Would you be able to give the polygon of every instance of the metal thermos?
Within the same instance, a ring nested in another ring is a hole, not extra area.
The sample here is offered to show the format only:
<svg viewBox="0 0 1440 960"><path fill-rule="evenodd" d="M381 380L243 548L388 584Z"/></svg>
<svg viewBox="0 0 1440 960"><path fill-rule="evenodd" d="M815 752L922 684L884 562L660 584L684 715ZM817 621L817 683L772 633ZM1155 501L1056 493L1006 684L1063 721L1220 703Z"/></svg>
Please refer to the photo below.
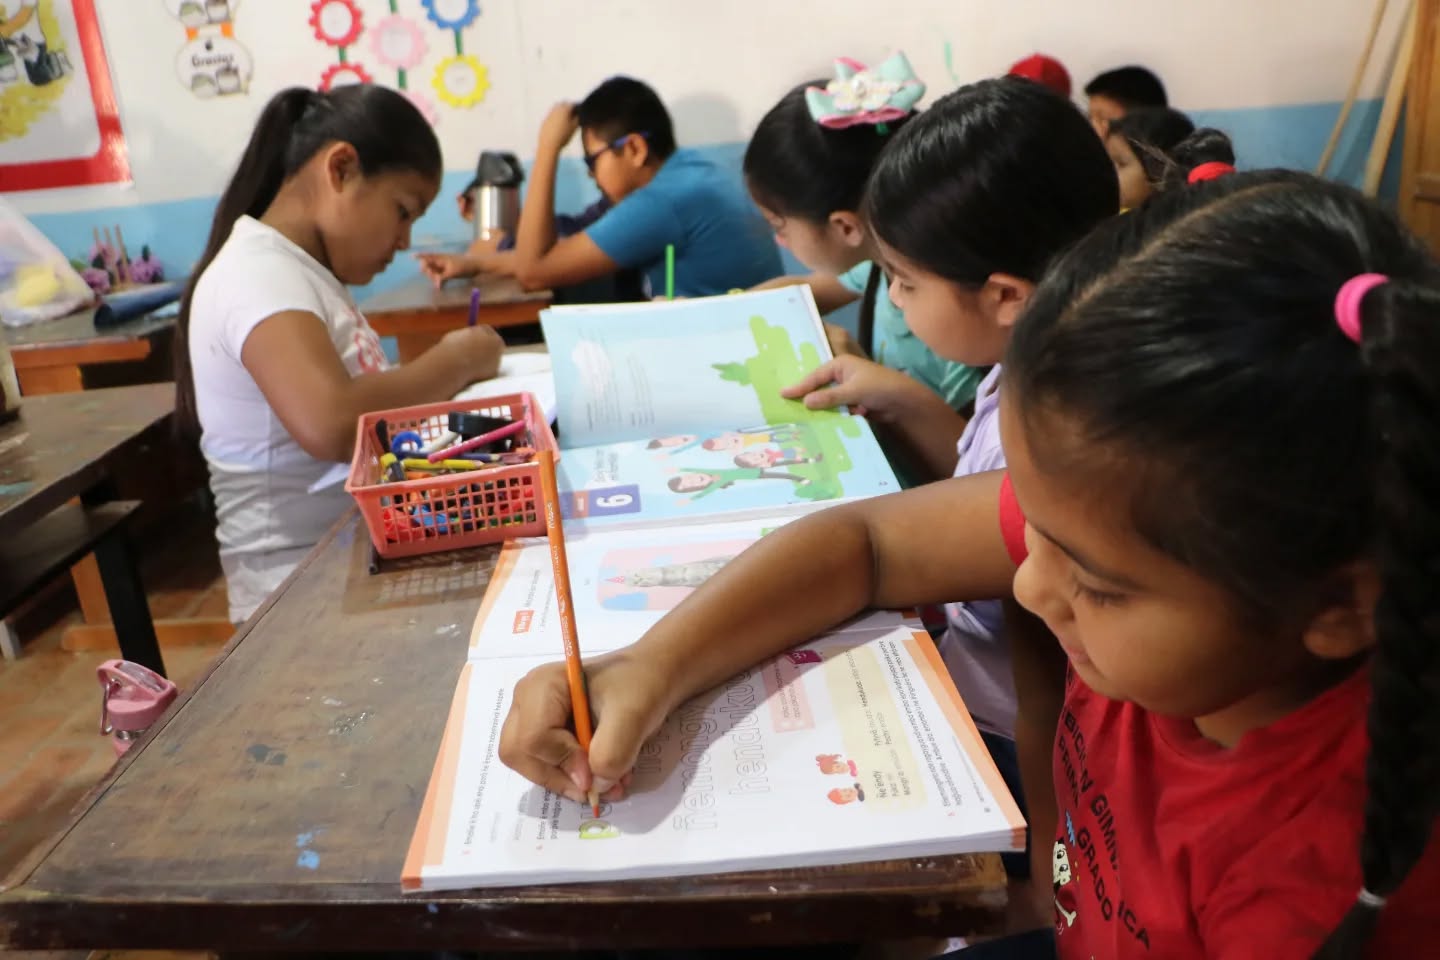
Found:
<svg viewBox="0 0 1440 960"><path fill-rule="evenodd" d="M513 234L518 223L520 208L520 186L524 178L524 172L517 157L509 152L485 151L480 156L477 167L474 203L475 239L487 240L498 234Z"/></svg>

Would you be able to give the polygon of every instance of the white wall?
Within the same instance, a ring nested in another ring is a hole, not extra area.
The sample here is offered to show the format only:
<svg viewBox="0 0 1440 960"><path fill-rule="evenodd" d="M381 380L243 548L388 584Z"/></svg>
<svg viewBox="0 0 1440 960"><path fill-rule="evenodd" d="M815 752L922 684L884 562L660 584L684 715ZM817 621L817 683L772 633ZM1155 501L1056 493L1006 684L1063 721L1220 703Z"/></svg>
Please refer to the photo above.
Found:
<svg viewBox="0 0 1440 960"><path fill-rule="evenodd" d="M1341 99L1370 19L1370 3L1359 0L1211 0L1207 4L1160 0L983 0L962 5L950 0L903 0L885 12L872 0L482 0L482 15L466 34L465 47L489 66L492 87L485 102L467 113L443 107L439 131L451 170L467 167L482 147L508 147L528 157L537 121L550 102L577 97L607 75L625 71L653 83L672 107L682 139L691 145L743 141L756 120L790 84L827 72L830 57L844 54L874 61L896 46L906 51L934 94L953 87L946 51L961 82L1001 72L1015 59L1037 50L1057 55L1070 68L1078 86L1100 69L1134 60L1161 72L1178 107L1205 110L1264 109ZM256 75L249 96L200 101L178 84L174 60L185 34L160 0L96 0L134 171L134 184L11 195L23 211L39 215L218 195L266 97L288 84L312 85L336 54L310 35L308 0L237 0L234 36L254 54ZM453 51L453 40L426 22L430 61L412 77L426 82L439 56ZM1378 95L1389 63L1372 68L1364 96ZM1399 25L1398 11L1387 22L1378 48L1389 52ZM387 12L384 0L359 0L368 18ZM400 12L420 18L420 0L399 0ZM351 58L374 66L364 39Z"/></svg>

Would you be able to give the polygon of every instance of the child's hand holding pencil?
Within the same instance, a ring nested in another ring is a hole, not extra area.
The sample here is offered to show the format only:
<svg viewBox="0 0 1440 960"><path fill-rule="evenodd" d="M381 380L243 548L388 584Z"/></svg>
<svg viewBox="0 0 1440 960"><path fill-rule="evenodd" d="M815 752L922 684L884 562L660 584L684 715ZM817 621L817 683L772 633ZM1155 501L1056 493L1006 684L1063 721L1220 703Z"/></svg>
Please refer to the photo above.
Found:
<svg viewBox="0 0 1440 960"><path fill-rule="evenodd" d="M572 724L573 711L565 664L559 661L535 669L518 683L500 736L499 753L501 761L530 781L581 804L589 804L588 794L593 788L603 801L622 800L631 784L631 772L643 743L658 730L671 710L669 678L623 649L584 662L590 710L596 721L588 753L581 748Z"/></svg>
<svg viewBox="0 0 1440 960"><path fill-rule="evenodd" d="M592 737L591 691L580 656L563 530L561 522L554 452L542 449L539 456L541 490L553 570L558 615L564 646L563 678L565 698L553 696L558 678L554 671L537 670L518 683L514 701L525 703L532 711L522 729L541 732L539 741L515 744L517 726L508 719L500 740L501 760L537 783L536 775L543 776L549 789L588 804L598 818L600 794L611 800L622 796L640 744L667 715L662 711L638 741L631 743L634 730L623 731L630 735L603 739L597 755ZM605 733L621 733L619 722L607 725ZM536 675L541 689L531 692L528 685Z"/></svg>

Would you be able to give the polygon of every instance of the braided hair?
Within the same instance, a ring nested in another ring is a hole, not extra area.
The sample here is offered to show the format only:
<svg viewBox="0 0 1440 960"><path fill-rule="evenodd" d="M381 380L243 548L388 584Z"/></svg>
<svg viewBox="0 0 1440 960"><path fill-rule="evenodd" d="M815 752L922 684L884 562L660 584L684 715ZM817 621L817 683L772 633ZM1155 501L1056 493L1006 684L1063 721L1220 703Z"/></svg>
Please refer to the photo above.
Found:
<svg viewBox="0 0 1440 960"><path fill-rule="evenodd" d="M1440 556L1440 266L1390 214L1348 188L1292 172L1239 174L1158 196L1137 213L1108 222L1057 263L1015 330L1006 360L1007 386L1027 424L1058 410L1077 426L1073 441L1043 455L1066 466L1095 470L1095 449L1120 450L1132 478L1131 518L1146 542L1226 589L1250 622L1275 626L1313 611L1340 570L1360 560L1378 567L1382 594L1374 613L1364 825L1358 848L1364 891L1316 954L1327 960L1361 957L1382 909L1426 850L1440 805L1440 610L1435 591ZM1359 346L1336 326L1334 300L1345 281L1367 272L1390 278L1362 298Z"/></svg>

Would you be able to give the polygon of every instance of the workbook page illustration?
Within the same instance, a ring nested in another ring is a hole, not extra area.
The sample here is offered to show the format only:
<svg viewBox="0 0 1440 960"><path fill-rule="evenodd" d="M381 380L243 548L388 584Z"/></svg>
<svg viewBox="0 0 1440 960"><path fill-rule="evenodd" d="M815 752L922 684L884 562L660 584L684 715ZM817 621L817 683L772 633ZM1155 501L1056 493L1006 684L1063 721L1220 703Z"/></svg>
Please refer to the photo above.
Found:
<svg viewBox="0 0 1440 960"><path fill-rule="evenodd" d="M576 627L586 653L608 652L634 642L739 553L795 518L778 517L746 521L636 530L617 530L567 535L566 546ZM553 568L547 540L516 540L506 545L497 563L471 635L470 659L538 655L559 656L564 652L555 599ZM903 618L896 612L872 612L846 627L860 629L899 625Z"/></svg>
<svg viewBox="0 0 1440 960"><path fill-rule="evenodd" d="M729 515L749 515L840 500L875 496L900 490L898 483L867 422L858 417L838 417L815 421L731 427L708 431L685 431L608 445L565 449L557 470L562 515L570 528L594 529Z"/></svg>
<svg viewBox="0 0 1440 960"><path fill-rule="evenodd" d="M729 428L735 425L835 421L845 415L834 411L810 411L801 402L783 399L779 393L832 356L807 285L781 289L680 301L550 309L540 317L552 360L558 395L558 415L564 446L586 446Z"/></svg>
<svg viewBox="0 0 1440 960"><path fill-rule="evenodd" d="M498 735L515 682L545 659L513 658L466 664L403 877L406 888L431 890L685 875L1014 849L1023 847L1023 821L986 752L929 638L917 625L830 635L738 675L675 712L639 752L629 797L593 811L535 786L498 762Z"/></svg>

